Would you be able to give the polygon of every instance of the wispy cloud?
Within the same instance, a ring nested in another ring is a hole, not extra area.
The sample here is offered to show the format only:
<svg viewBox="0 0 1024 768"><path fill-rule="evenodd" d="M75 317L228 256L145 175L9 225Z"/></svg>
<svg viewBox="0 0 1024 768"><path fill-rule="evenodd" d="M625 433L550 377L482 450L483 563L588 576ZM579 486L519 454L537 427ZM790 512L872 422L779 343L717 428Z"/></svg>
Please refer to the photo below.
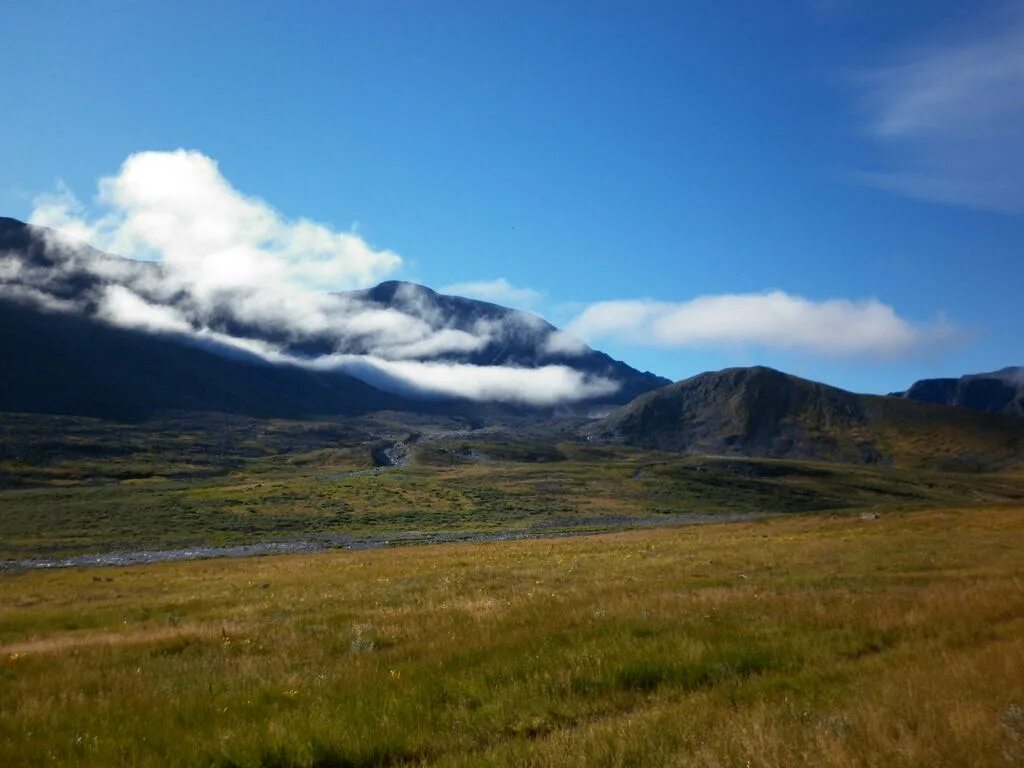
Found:
<svg viewBox="0 0 1024 768"><path fill-rule="evenodd" d="M858 179L913 198L1015 213L1024 212L1024 175L1019 171L1024 162L1024 7L1015 4L986 20L982 27L963 32L944 43L905 49L892 57L888 63L857 77L869 114L868 132L891 153L892 161L886 168L856 173Z"/></svg>
<svg viewBox="0 0 1024 768"><path fill-rule="evenodd" d="M488 281L481 281L461 282L445 286L440 290L445 293L463 296L522 309L531 309L541 300L542 296L540 292L530 288L513 286L506 278L499 278Z"/></svg>
<svg viewBox="0 0 1024 768"><path fill-rule="evenodd" d="M568 331L592 342L602 338L612 338L632 344L674 347L738 347L751 346L794 351L830 357L865 357L888 358L911 353L938 340L951 338L953 329L941 322L928 327L919 327L902 318L890 307L876 300L852 301L844 299L813 301L778 291L757 294L730 294L699 297L682 303L634 300L600 302L587 307L569 326Z"/></svg>

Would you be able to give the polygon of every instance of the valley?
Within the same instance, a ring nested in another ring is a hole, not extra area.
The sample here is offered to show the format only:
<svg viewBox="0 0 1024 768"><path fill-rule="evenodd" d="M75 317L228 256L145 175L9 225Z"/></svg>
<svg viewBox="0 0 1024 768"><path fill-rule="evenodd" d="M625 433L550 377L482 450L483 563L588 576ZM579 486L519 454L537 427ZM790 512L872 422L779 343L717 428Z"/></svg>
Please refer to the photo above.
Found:
<svg viewBox="0 0 1024 768"><path fill-rule="evenodd" d="M211 414L192 414L132 423L78 417L14 414L4 417L0 469L0 559L8 563L120 553L235 547L345 548L431 542L439 537L460 540L558 535L774 515L874 513L954 506L967 502L1024 503L1024 474L1017 472L950 472L943 465L921 466L920 460L900 466L670 453L593 440L579 434L580 420L511 419L473 428L465 420L381 413L359 419L308 421L266 420Z"/></svg>

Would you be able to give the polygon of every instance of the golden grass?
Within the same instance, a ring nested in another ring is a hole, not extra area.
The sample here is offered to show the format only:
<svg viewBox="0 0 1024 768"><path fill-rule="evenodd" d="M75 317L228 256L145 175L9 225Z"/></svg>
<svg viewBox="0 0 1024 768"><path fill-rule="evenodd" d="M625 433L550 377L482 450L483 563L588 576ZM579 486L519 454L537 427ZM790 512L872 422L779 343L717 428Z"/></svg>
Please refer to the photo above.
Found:
<svg viewBox="0 0 1024 768"><path fill-rule="evenodd" d="M203 765L278 766L497 765L861 766L1016 765L1024 756L1024 509L1003 507L886 514L868 522L856 516L807 517L563 539L180 563L116 569L24 573L0 578L0 765Z"/></svg>

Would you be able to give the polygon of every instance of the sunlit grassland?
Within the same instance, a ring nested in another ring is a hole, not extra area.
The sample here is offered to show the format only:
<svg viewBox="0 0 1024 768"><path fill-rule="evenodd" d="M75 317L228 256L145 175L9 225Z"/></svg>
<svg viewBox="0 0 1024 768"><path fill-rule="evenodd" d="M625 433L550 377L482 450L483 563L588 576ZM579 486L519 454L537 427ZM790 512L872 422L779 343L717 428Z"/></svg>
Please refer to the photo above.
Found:
<svg viewBox="0 0 1024 768"><path fill-rule="evenodd" d="M1024 507L1002 506L883 513L873 521L842 513L563 539L364 551L4 575L0 584L0 765L63 765L370 766L401 765L992 766L1021 764L1024 747Z"/></svg>

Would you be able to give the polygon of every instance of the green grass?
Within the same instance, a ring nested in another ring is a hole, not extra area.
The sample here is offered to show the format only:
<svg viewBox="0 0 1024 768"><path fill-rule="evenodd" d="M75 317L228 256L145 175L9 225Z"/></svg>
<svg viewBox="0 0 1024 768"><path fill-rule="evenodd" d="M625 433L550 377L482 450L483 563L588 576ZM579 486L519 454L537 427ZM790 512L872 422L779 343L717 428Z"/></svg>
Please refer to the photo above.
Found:
<svg viewBox="0 0 1024 768"><path fill-rule="evenodd" d="M7 766L480 766L793 766L992 766L1017 764L1024 755L1024 596L1024 509L1012 505L885 513L870 521L853 514L780 517L756 522L636 531L592 537L167 564L126 568L9 574L0 578L0 764Z"/></svg>

